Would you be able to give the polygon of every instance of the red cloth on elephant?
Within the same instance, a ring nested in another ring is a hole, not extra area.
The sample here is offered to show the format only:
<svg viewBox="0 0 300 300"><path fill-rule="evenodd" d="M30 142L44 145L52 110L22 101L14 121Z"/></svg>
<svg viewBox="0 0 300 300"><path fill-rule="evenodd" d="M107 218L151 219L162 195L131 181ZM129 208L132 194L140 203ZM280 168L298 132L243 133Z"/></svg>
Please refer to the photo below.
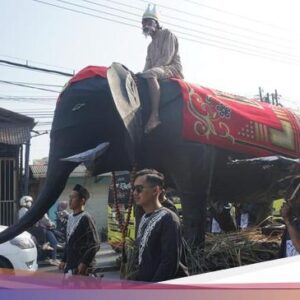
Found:
<svg viewBox="0 0 300 300"><path fill-rule="evenodd" d="M277 154L295 158L300 157L300 121L298 116L289 109L264 103L256 100L221 92L185 82L181 80L177 80L181 88L184 101L184 109L183 114L184 122L183 135L184 139L191 141L215 145L222 148L255 156L265 156Z"/></svg>
<svg viewBox="0 0 300 300"><path fill-rule="evenodd" d="M188 141L210 144L226 149L255 156L265 156L277 154L295 158L300 157L300 121L298 116L289 109L264 103L256 100L234 95L188 83L182 80L176 79L172 79L178 82L181 88L184 103L183 116L183 138ZM69 82L69 84L85 79L96 76L107 78L107 67L88 66L75 75Z"/></svg>
<svg viewBox="0 0 300 300"><path fill-rule="evenodd" d="M100 66L87 66L74 75L67 83L62 90L57 100L57 103L60 99L60 97L61 95L67 87L71 84L85 79L93 77L98 76L105 78L107 77L107 67Z"/></svg>
<svg viewBox="0 0 300 300"><path fill-rule="evenodd" d="M107 67L91 66L87 66L87 67L78 72L77 74L73 76L69 82L69 84L78 81L92 77L97 76L98 76L106 78L107 76Z"/></svg>

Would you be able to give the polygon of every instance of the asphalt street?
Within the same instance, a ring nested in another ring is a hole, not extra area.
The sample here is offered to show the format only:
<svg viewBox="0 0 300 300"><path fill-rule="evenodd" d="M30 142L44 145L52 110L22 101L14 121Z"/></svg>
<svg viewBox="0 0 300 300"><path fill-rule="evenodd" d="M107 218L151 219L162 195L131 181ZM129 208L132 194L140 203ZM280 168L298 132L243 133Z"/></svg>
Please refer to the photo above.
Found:
<svg viewBox="0 0 300 300"><path fill-rule="evenodd" d="M101 274L103 274L105 279L109 279L116 280L120 278L120 275L116 260L118 259L119 255L113 250L112 249L108 243L101 243L101 247L99 252L97 253L96 258L97 267ZM59 271L57 266L49 265L51 264L41 261L39 264L38 272L44 272L59 273L62 271Z"/></svg>

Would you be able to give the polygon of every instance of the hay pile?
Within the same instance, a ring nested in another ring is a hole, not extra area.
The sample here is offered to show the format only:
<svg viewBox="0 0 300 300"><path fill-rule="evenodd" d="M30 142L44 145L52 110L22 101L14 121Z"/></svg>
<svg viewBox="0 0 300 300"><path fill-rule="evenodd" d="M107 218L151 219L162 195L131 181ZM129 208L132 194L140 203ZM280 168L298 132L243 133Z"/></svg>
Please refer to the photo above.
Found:
<svg viewBox="0 0 300 300"><path fill-rule="evenodd" d="M194 249L185 242L185 247L188 265L191 274L196 274L209 272L224 269L261 262L278 258L281 239L281 235L277 234L268 236L262 234L261 228L251 228L246 230L232 233L210 234L206 235L205 249Z"/></svg>
<svg viewBox="0 0 300 300"><path fill-rule="evenodd" d="M281 239L281 234L270 235L268 236L262 234L262 230L258 227L254 227L246 230L230 233L223 233L215 234L207 233L206 236L205 249L194 248L184 241L184 249L186 256L190 275L198 274L235 267L266 261L278 258ZM125 279L134 280L135 278L137 267L136 263L137 251L134 241L128 239L126 243L126 251L127 263L121 267L121 276Z"/></svg>

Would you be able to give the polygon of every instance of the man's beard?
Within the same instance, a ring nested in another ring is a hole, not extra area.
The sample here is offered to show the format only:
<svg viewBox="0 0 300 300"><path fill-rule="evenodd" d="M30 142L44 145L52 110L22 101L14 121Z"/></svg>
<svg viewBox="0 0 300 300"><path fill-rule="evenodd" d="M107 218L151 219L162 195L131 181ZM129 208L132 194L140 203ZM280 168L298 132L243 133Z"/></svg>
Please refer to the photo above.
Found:
<svg viewBox="0 0 300 300"><path fill-rule="evenodd" d="M142 28L144 29L142 30L144 35L146 38L152 34L156 31L156 27L151 26L147 26Z"/></svg>

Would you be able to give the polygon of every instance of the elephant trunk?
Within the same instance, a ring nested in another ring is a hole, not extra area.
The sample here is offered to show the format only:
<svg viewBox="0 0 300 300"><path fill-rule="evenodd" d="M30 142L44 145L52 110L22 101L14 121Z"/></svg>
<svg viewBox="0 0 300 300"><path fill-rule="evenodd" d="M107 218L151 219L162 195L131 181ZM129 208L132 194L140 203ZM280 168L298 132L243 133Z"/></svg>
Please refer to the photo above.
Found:
<svg viewBox="0 0 300 300"><path fill-rule="evenodd" d="M13 238L28 229L41 219L48 210L55 202L58 198L62 192L66 184L69 175L72 171L78 164L74 163L66 162L62 162L58 160L54 162L49 162L49 166L47 174L47 178L41 192L34 203L32 207L19 221L19 222L9 227L0 234L0 244L5 242Z"/></svg>

